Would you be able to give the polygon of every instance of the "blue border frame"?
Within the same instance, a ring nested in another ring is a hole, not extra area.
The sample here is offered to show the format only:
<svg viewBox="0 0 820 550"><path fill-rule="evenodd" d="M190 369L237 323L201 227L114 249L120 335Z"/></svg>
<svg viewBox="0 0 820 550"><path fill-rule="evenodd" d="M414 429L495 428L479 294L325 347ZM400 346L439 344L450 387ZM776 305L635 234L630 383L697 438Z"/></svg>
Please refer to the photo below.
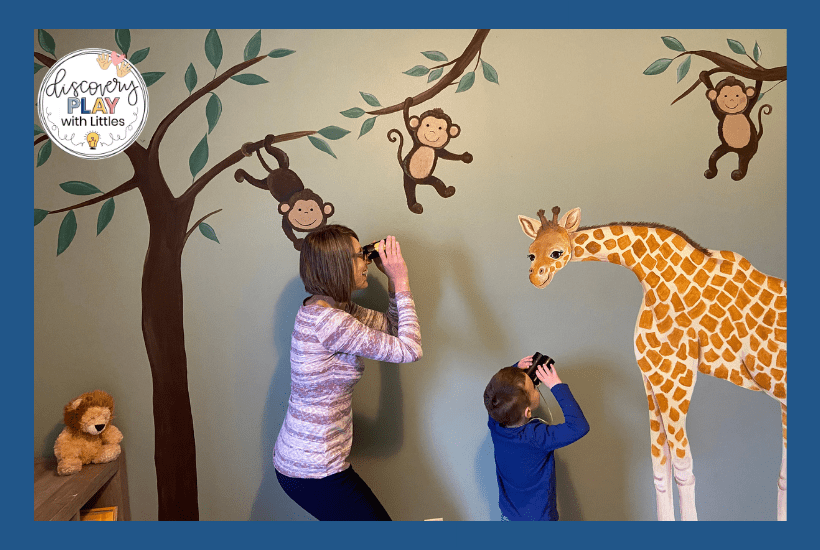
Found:
<svg viewBox="0 0 820 550"><path fill-rule="evenodd" d="M413 547L420 545L552 544L559 542L587 545L649 544L647 538L669 548L686 548L703 543L712 548L726 543L749 548L783 545L786 537L800 544L807 527L816 477L808 473L809 450L801 434L815 433L817 429L802 422L810 416L800 398L817 377L817 369L808 360L807 342L809 313L817 306L817 294L809 285L810 271L798 263L798 254L808 240L800 234L809 227L819 172L807 168L817 157L817 107L807 94L815 92L815 30L799 9L806 4L789 1L774 4L752 1L741 3L743 14L723 17L714 2L647 2L624 4L599 2L548 4L544 2L516 2L509 11L493 10L485 3L439 3L421 10L421 15L409 13L412 7L318 2L297 8L264 3L250 3L224 14L224 3L207 0L185 7L149 0L131 6L119 5L110 10L106 5L57 3L50 0L27 4L2 35L9 74L28 74L28 53L32 28L210 28L216 21L220 28L258 28L260 21L279 28L410 28L425 21L428 28L788 28L792 116L788 126L788 257L794 265L788 277L791 290L793 388L799 399L793 406L790 463L793 482L790 495L790 520L784 524L772 522L738 525L711 522L664 524L656 522L592 522L582 527L572 523L515 525L501 522L469 522L372 524L266 523L215 522L202 524L136 523L96 528L111 530L111 541L94 537L103 544L129 548L148 543L162 547L186 543L209 547L219 545L317 545ZM32 403L25 390L20 395L11 388L30 387L27 366L33 363L33 235L24 239L18 232L31 224L28 183L33 177L33 161L15 160L3 187L13 198L4 215L10 229L4 243L10 253L2 271L11 311L7 312L7 341L13 343L5 365L10 378L7 393L25 418ZM12 477L6 499L12 539L53 546L89 536L79 524L35 525L27 507L9 496L29 494L28 477L13 474L29 470L30 455L16 450L3 457L7 479ZM11 107L9 129L21 127L28 112L16 91L3 96ZM3 138L11 159L26 159L30 151L6 132ZM810 105L810 112L800 112L800 105Z"/></svg>

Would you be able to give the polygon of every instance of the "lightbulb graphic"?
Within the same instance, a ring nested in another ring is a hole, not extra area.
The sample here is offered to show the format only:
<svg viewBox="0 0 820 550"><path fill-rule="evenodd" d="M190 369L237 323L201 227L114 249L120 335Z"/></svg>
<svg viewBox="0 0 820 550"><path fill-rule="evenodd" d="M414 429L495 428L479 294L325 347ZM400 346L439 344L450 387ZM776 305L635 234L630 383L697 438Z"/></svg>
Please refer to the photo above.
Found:
<svg viewBox="0 0 820 550"><path fill-rule="evenodd" d="M92 150L96 149L96 147L99 141L99 134L95 132L90 132L87 136L86 138L89 146Z"/></svg>

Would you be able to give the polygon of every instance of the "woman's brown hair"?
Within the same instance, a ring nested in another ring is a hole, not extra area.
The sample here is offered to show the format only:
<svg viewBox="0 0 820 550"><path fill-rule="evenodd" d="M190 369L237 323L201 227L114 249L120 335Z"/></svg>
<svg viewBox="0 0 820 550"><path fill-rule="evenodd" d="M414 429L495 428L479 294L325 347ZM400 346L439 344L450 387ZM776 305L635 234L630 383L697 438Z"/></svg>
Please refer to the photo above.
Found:
<svg viewBox="0 0 820 550"><path fill-rule="evenodd" d="M340 304L349 302L354 288L353 262L354 246L351 238L359 239L357 235L351 228L332 223L307 234L302 244L300 256L300 276L308 294L329 296Z"/></svg>

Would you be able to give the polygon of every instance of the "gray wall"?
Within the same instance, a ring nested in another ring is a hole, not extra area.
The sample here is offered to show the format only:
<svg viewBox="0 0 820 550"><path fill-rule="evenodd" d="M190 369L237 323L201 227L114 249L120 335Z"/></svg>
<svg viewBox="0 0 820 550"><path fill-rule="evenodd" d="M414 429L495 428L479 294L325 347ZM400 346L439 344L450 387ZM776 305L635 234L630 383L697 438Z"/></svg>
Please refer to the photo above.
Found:
<svg viewBox="0 0 820 550"><path fill-rule="evenodd" d="M441 106L463 129L449 150L474 154L473 164L441 162L436 174L458 190L453 198L441 199L429 188L419 189L424 215L407 211L394 146L384 137L389 128L403 128L399 113L380 117L370 133L357 140L361 121L343 118L338 111L365 105L358 92L372 93L386 106L425 90L427 80L401 74L414 65L429 63L419 52L438 49L454 59L475 31L264 31L262 51L287 47L297 54L260 63L255 71L271 83L252 87L230 82L219 89L224 115L209 139L211 166L244 143L275 134L339 125L352 133L331 144L338 160L318 151L305 139L282 144L303 181L337 207L332 221L352 226L364 241L395 233L407 260L423 334L424 357L419 363L395 366L366 360L366 372L355 393L353 463L395 519L498 520L493 453L480 394L495 370L537 350L555 357L562 379L569 384L593 427L589 436L557 453L559 511L566 520L653 520L655 516L646 400L630 343L642 292L635 276L621 267L597 263L571 264L542 292L527 281L529 241L515 219L555 205L582 209L582 224L647 220L676 227L707 248L737 251L764 273L786 279L786 83L764 98L774 108L747 177L739 183L730 179L736 156L726 156L714 181L701 176L717 140L715 120L701 89L669 106L710 63L694 58L688 78L676 85L673 66L658 77L641 74L654 59L673 56L659 37L672 34L690 49L712 50L732 57L726 38L762 45L765 67L786 65L786 31L772 30L491 31L481 56L498 70L500 86L478 77L471 91L455 94L452 87L423 106ZM194 234L186 246L183 261L186 345L197 451L200 512L203 520L310 520L278 487L270 454L285 412L289 388L289 340L296 311L305 294L298 277L298 255L281 231L274 201L263 191L235 182L229 169L200 194L192 219L222 207L210 220L221 245ZM51 454L65 403L82 392L101 387L114 395L128 460L133 519L156 519L150 372L140 330L140 280L148 236L147 218L137 191L118 197L114 221L95 237L97 207L77 211L79 232L67 252L55 258L59 216L49 217L34 229L34 456ZM769 397L700 375L687 422L696 465L698 517L705 520L769 520L775 517L780 448L780 407ZM214 75L202 49L207 31L132 30L132 50L152 48L139 70L167 72L150 90L150 116L141 140L146 143L162 118L188 95L182 78L189 63L196 65L200 86ZM133 174L124 155L92 163L55 150L49 162L34 171L34 207L53 210L73 203L57 184L70 180L84 180L108 191ZM191 183L187 157L207 130L203 100L183 115L166 135L161 165L177 196ZM54 30L58 57L83 47L116 48L113 31ZM239 62L252 31L219 31L225 52L222 70ZM375 269L359 303L384 308L386 281ZM562 419L551 395L541 413ZM258 163L247 159L238 165L259 176Z"/></svg>

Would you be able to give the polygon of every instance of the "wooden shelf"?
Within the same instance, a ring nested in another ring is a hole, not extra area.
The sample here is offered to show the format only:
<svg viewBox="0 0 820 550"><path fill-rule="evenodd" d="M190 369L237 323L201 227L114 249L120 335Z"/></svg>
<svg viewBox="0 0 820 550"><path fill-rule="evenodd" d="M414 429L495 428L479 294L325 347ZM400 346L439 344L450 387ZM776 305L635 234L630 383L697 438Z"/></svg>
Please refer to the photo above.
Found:
<svg viewBox="0 0 820 550"><path fill-rule="evenodd" d="M117 460L106 464L84 464L80 472L66 476L59 476L56 470L57 458L34 458L34 521L54 521L79 520L79 512L81 508L114 506L118 506L118 520L130 520L130 511L125 456L124 449Z"/></svg>

